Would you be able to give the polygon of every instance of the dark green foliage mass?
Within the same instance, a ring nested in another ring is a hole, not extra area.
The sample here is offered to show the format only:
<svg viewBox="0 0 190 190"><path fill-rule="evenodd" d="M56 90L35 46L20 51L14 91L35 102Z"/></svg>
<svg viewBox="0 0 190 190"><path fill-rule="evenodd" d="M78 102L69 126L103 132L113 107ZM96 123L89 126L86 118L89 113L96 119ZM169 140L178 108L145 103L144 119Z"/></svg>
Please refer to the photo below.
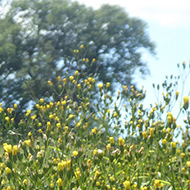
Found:
<svg viewBox="0 0 190 190"><path fill-rule="evenodd" d="M81 4L67 0L19 0L21 1L13 0L6 14L0 16L0 22L0 95L0 100L9 108L14 102L18 103L21 110L27 107L30 100L37 101L39 98L51 96L51 90L47 83L48 79L54 82L57 76L63 76L72 75L76 70L87 75L97 73L100 81L107 82L118 82L122 84L128 85L132 84L133 75L136 71L140 71L144 75L148 74L148 69L145 63L141 59L143 54L140 50L144 49L154 54L155 47L150 39L146 30L146 23L137 18L130 18L124 9L118 6L104 5L100 8L96 10ZM84 48L80 50L80 56L73 53L73 50L78 49L84 44ZM88 64L81 60L85 57L89 59ZM90 64L95 57L96 61Z"/></svg>

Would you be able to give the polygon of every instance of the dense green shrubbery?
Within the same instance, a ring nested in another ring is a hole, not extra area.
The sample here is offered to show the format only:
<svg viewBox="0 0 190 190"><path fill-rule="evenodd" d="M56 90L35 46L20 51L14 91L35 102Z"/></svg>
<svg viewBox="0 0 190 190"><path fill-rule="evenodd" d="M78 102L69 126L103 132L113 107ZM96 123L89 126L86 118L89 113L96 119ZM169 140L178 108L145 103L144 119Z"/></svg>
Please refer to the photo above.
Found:
<svg viewBox="0 0 190 190"><path fill-rule="evenodd" d="M188 146L190 143L189 133L190 115L188 110L189 104L189 97L185 96L179 111L187 115L183 126L178 125L176 119L173 115L171 109L180 96L175 79L170 84L167 80L162 85L164 90L163 99L148 109L144 108L143 103L146 93L143 89L138 91L132 87L123 86L122 91L118 91L116 99L109 94L110 83L105 84L97 83L93 77L81 78L77 70L74 75L63 79L59 76L57 80L59 92L55 92L61 99L55 102L42 99L36 104L34 109L26 111L19 123L19 128L14 129L14 119L16 115L17 105L5 110L0 106L0 116L2 139L3 143L0 160L0 189L82 189L139 189L143 190L150 189L190 189L190 150ZM175 138L182 134L181 142L177 142ZM56 85L49 81L49 85L54 89ZM183 72L187 71L183 62L182 66ZM99 92L95 96L94 92ZM157 85L157 89L161 88Z"/></svg>

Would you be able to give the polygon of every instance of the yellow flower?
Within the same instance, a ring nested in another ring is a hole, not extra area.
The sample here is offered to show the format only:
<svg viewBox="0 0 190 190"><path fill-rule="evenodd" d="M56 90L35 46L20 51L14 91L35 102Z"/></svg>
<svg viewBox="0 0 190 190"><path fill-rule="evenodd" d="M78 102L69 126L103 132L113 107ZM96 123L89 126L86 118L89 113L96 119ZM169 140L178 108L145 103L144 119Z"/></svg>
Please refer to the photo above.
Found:
<svg viewBox="0 0 190 190"><path fill-rule="evenodd" d="M27 183L27 179L24 179L23 182L24 185L28 184Z"/></svg>
<svg viewBox="0 0 190 190"><path fill-rule="evenodd" d="M78 168L75 173L76 179L79 180L81 175L80 170Z"/></svg>
<svg viewBox="0 0 190 190"><path fill-rule="evenodd" d="M108 144L106 147L107 151L109 151L111 147L111 144Z"/></svg>
<svg viewBox="0 0 190 190"><path fill-rule="evenodd" d="M176 147L176 142L171 142L171 147L175 149Z"/></svg>
<svg viewBox="0 0 190 190"><path fill-rule="evenodd" d="M183 106L185 110L189 107L189 97L188 96L184 96L183 98L184 104Z"/></svg>
<svg viewBox="0 0 190 190"><path fill-rule="evenodd" d="M92 129L92 133L96 134L97 132L97 127L96 127Z"/></svg>
<svg viewBox="0 0 190 190"><path fill-rule="evenodd" d="M49 131L50 130L51 122L48 121L47 124L47 131Z"/></svg>
<svg viewBox="0 0 190 190"><path fill-rule="evenodd" d="M50 186L52 188L54 188L54 184L53 181L51 181Z"/></svg>
<svg viewBox="0 0 190 190"><path fill-rule="evenodd" d="M157 190L160 186L160 181L159 180L155 180L154 185L154 186Z"/></svg>
<svg viewBox="0 0 190 190"><path fill-rule="evenodd" d="M0 108L0 113L4 112L3 111L3 108L1 106Z"/></svg>
<svg viewBox="0 0 190 190"><path fill-rule="evenodd" d="M150 137L153 137L154 132L154 128L150 128L149 131L150 129Z"/></svg>
<svg viewBox="0 0 190 190"><path fill-rule="evenodd" d="M80 47L82 50L84 47L83 43Z"/></svg>
<svg viewBox="0 0 190 190"><path fill-rule="evenodd" d="M11 154L12 152L12 145L7 145L9 144L5 143L3 145L4 150L8 153Z"/></svg>
<svg viewBox="0 0 190 190"><path fill-rule="evenodd" d="M185 157L185 153L181 153L181 157L184 158Z"/></svg>
<svg viewBox="0 0 190 190"><path fill-rule="evenodd" d="M142 132L143 138L146 139L147 137L147 133L146 132Z"/></svg>
<svg viewBox="0 0 190 190"><path fill-rule="evenodd" d="M97 170L95 173L94 180L98 180L97 179L100 174L101 173Z"/></svg>
<svg viewBox="0 0 190 190"><path fill-rule="evenodd" d="M167 116L168 123L172 123L172 117L171 116Z"/></svg>
<svg viewBox="0 0 190 190"><path fill-rule="evenodd" d="M99 82L98 87L100 91L103 87L103 84L101 83L100 84Z"/></svg>
<svg viewBox="0 0 190 190"><path fill-rule="evenodd" d="M129 180L128 182L127 180L123 182L123 184L126 190L129 190L131 186Z"/></svg>
<svg viewBox="0 0 190 190"><path fill-rule="evenodd" d="M53 83L50 81L48 81L48 84L51 86L53 86Z"/></svg>
<svg viewBox="0 0 190 190"><path fill-rule="evenodd" d="M8 113L12 113L13 109L14 108L7 108L7 111Z"/></svg>
<svg viewBox="0 0 190 190"><path fill-rule="evenodd" d="M68 132L69 127L67 126L65 126L65 133L69 133Z"/></svg>
<svg viewBox="0 0 190 190"><path fill-rule="evenodd" d="M79 72L77 69L75 72L75 76L77 76Z"/></svg>
<svg viewBox="0 0 190 190"><path fill-rule="evenodd" d="M115 179L112 175L110 178L111 183L112 182L116 180Z"/></svg>
<svg viewBox="0 0 190 190"><path fill-rule="evenodd" d="M7 175L11 173L12 171L8 166L7 168L6 166L5 171Z"/></svg>
<svg viewBox="0 0 190 190"><path fill-rule="evenodd" d="M63 186L63 182L61 178L60 178L57 180L58 186Z"/></svg>
<svg viewBox="0 0 190 190"><path fill-rule="evenodd" d="M76 115L70 114L68 118L69 119L73 119L75 116Z"/></svg>
<svg viewBox="0 0 190 190"><path fill-rule="evenodd" d="M6 119L5 120L8 122L10 119L8 116L4 118Z"/></svg>
<svg viewBox="0 0 190 190"><path fill-rule="evenodd" d="M94 57L92 60L92 62L93 64L96 60Z"/></svg>
<svg viewBox="0 0 190 190"><path fill-rule="evenodd" d="M52 115L51 113L49 116L49 119L53 119L54 117L53 113Z"/></svg>
<svg viewBox="0 0 190 190"><path fill-rule="evenodd" d="M71 160L67 160L67 170L70 170L71 168Z"/></svg>
<svg viewBox="0 0 190 190"><path fill-rule="evenodd" d="M57 77L58 81L61 81L61 76L59 76Z"/></svg>
<svg viewBox="0 0 190 190"><path fill-rule="evenodd" d="M119 144L119 146L123 146L125 142L125 140L121 137L118 138Z"/></svg>
<svg viewBox="0 0 190 190"><path fill-rule="evenodd" d="M166 139L163 139L162 142L163 145L166 145L167 141Z"/></svg>
<svg viewBox="0 0 190 190"><path fill-rule="evenodd" d="M31 110L27 110L26 112L26 116L29 116L31 114Z"/></svg>
<svg viewBox="0 0 190 190"><path fill-rule="evenodd" d="M115 144L115 142L114 137L110 137L110 142L111 144Z"/></svg>
<svg viewBox="0 0 190 190"><path fill-rule="evenodd" d="M61 163L58 163L58 169L59 173L61 171L63 171L64 167L64 165L61 161Z"/></svg>
<svg viewBox="0 0 190 190"><path fill-rule="evenodd" d="M72 81L74 78L74 76L70 76L69 79Z"/></svg>
<svg viewBox="0 0 190 190"><path fill-rule="evenodd" d="M110 82L107 82L106 85L107 88L111 87L110 86Z"/></svg>
<svg viewBox="0 0 190 190"><path fill-rule="evenodd" d="M190 161L187 161L186 164L187 167L190 167Z"/></svg>
<svg viewBox="0 0 190 190"><path fill-rule="evenodd" d="M39 103L44 103L44 99L42 98L41 97L39 101L41 102Z"/></svg>
<svg viewBox="0 0 190 190"><path fill-rule="evenodd" d="M97 181L96 184L96 186L100 187L99 186L101 185L99 181Z"/></svg>
<svg viewBox="0 0 190 190"><path fill-rule="evenodd" d="M31 146L31 140L29 139L30 140L25 140L24 143L27 144L30 148Z"/></svg>
<svg viewBox="0 0 190 190"><path fill-rule="evenodd" d="M8 185L7 190L11 190L11 187L9 186Z"/></svg>
<svg viewBox="0 0 190 190"><path fill-rule="evenodd" d="M18 152L18 150L19 150L17 145L14 145L13 148L12 153L14 157Z"/></svg>

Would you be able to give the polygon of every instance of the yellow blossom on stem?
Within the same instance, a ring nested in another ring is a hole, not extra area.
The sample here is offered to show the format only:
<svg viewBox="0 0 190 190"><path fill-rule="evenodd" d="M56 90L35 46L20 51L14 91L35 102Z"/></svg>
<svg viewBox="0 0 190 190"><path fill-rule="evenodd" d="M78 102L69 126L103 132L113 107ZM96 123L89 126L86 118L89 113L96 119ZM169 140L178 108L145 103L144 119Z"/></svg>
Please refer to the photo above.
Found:
<svg viewBox="0 0 190 190"><path fill-rule="evenodd" d="M185 157L185 153L181 153L181 157L184 158Z"/></svg>
<svg viewBox="0 0 190 190"><path fill-rule="evenodd" d="M13 156L17 155L18 151L19 150L17 145L14 145L13 148L12 152Z"/></svg>
<svg viewBox="0 0 190 190"><path fill-rule="evenodd" d="M111 144L109 144L106 146L107 150L108 151L109 151L111 147Z"/></svg>
<svg viewBox="0 0 190 190"><path fill-rule="evenodd" d="M61 163L58 163L58 169L59 173L61 171L63 171L64 167L64 165L61 161Z"/></svg>
<svg viewBox="0 0 190 190"><path fill-rule="evenodd" d="M49 131L50 130L51 122L47 122L47 131Z"/></svg>
<svg viewBox="0 0 190 190"><path fill-rule="evenodd" d="M61 76L59 76L57 77L58 81L61 81Z"/></svg>
<svg viewBox="0 0 190 190"><path fill-rule="evenodd" d="M77 168L76 172L75 173L76 179L79 180L81 175L81 173L79 169Z"/></svg>
<svg viewBox="0 0 190 190"><path fill-rule="evenodd" d="M51 181L50 186L53 190L54 187L54 185L53 181Z"/></svg>
<svg viewBox="0 0 190 190"><path fill-rule="evenodd" d="M171 147L175 149L176 147L176 142L171 142Z"/></svg>
<svg viewBox="0 0 190 190"><path fill-rule="evenodd" d="M162 142L163 145L166 145L167 141L166 139L163 139Z"/></svg>
<svg viewBox="0 0 190 190"><path fill-rule="evenodd" d="M25 140L24 143L27 144L30 148L31 146L31 140L29 139L30 140Z"/></svg>
<svg viewBox="0 0 190 190"><path fill-rule="evenodd" d="M61 178L60 177L57 181L58 186L63 186L63 182Z"/></svg>
<svg viewBox="0 0 190 190"><path fill-rule="evenodd" d="M6 119L5 120L8 122L10 119L8 116L4 118Z"/></svg>
<svg viewBox="0 0 190 190"><path fill-rule="evenodd" d="M71 168L71 160L67 160L67 170L69 171Z"/></svg>
<svg viewBox="0 0 190 190"><path fill-rule="evenodd" d="M51 86L53 86L53 83L50 81L48 81L48 84Z"/></svg>
<svg viewBox="0 0 190 190"><path fill-rule="evenodd" d="M73 151L73 156L76 157L78 156L78 151Z"/></svg>
<svg viewBox="0 0 190 190"><path fill-rule="evenodd" d="M114 137L110 137L110 142L111 144L115 144L115 142Z"/></svg>
<svg viewBox="0 0 190 190"><path fill-rule="evenodd" d="M157 190L160 186L160 181L159 180L155 180L154 185L154 186Z"/></svg>
<svg viewBox="0 0 190 190"><path fill-rule="evenodd" d="M69 79L72 81L74 78L74 76L70 76Z"/></svg>
<svg viewBox="0 0 190 190"><path fill-rule="evenodd" d="M186 109L189 107L189 99L190 97L186 96L184 96L183 98L184 104L183 106L185 110Z"/></svg>
<svg viewBox="0 0 190 190"><path fill-rule="evenodd" d="M190 167L190 161L187 161L186 164L187 167Z"/></svg>
<svg viewBox="0 0 190 190"><path fill-rule="evenodd" d="M9 144L5 143L3 145L4 150L8 153L11 154L12 152L12 145L7 145Z"/></svg>
<svg viewBox="0 0 190 190"><path fill-rule="evenodd" d="M75 76L77 76L79 72L77 69L75 72Z"/></svg>
<svg viewBox="0 0 190 190"><path fill-rule="evenodd" d="M65 133L69 133L68 132L69 127L67 126L65 126Z"/></svg>
<svg viewBox="0 0 190 190"><path fill-rule="evenodd" d="M107 82L106 84L106 88L109 88L110 86L110 82Z"/></svg>
<svg viewBox="0 0 190 190"><path fill-rule="evenodd" d="M8 166L7 168L6 166L5 171L7 175L11 173L12 171Z"/></svg>
<svg viewBox="0 0 190 190"><path fill-rule="evenodd" d="M131 187L130 182L126 180L126 181L123 182L123 184L126 190L129 190Z"/></svg>
<svg viewBox="0 0 190 190"><path fill-rule="evenodd" d="M65 83L66 85L67 80L65 77L63 80L64 85Z"/></svg>
<svg viewBox="0 0 190 190"><path fill-rule="evenodd" d="M147 137L147 132L142 132L143 138L146 139Z"/></svg>
<svg viewBox="0 0 190 190"><path fill-rule="evenodd" d="M154 132L154 128L150 128L149 131L150 129L150 137L153 137Z"/></svg>
<svg viewBox="0 0 190 190"><path fill-rule="evenodd" d="M101 84L100 82L98 85L99 90L102 90L103 86L102 82Z"/></svg>
<svg viewBox="0 0 190 190"><path fill-rule="evenodd" d="M125 140L121 137L118 138L119 144L119 146L123 146L125 142Z"/></svg>
<svg viewBox="0 0 190 190"><path fill-rule="evenodd" d="M97 179L100 174L101 173L97 170L96 170L94 178L94 180L98 180Z"/></svg>
<svg viewBox="0 0 190 190"><path fill-rule="evenodd" d="M94 57L92 60L92 62L93 64L96 60Z"/></svg>
<svg viewBox="0 0 190 190"><path fill-rule="evenodd" d="M23 182L24 185L28 184L27 183L27 179L24 179Z"/></svg>
<svg viewBox="0 0 190 190"><path fill-rule="evenodd" d="M31 114L31 110L27 110L26 112L26 116L29 116Z"/></svg>
<svg viewBox="0 0 190 190"><path fill-rule="evenodd" d="M44 99L42 98L41 97L39 101L41 102L39 103L44 103Z"/></svg>

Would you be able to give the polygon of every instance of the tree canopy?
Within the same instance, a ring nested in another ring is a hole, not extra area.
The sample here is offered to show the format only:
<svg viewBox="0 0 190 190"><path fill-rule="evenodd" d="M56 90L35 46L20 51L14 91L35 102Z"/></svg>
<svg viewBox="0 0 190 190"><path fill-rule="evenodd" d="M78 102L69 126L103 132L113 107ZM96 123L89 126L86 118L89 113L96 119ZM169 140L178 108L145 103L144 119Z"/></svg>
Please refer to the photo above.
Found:
<svg viewBox="0 0 190 190"><path fill-rule="evenodd" d="M142 48L154 54L155 47L153 42L151 41L147 32L147 24L141 19L130 17L122 7L105 4L96 10L79 3L68 0L42 0L12 0L10 7L6 13L0 17L0 78L1 82L0 89L0 101L4 102L8 108L15 102L19 103L21 110L27 107L32 96L34 101L47 95L45 92L50 91L47 80L55 81L58 76L72 75L76 69L81 73L83 72L88 75L98 73L99 80L105 82L118 82L122 84L128 85L132 84L133 74L138 70L143 76L149 73L146 63L142 59ZM84 48L80 50L80 56L72 51L78 49L84 44ZM97 60L93 63L92 64L92 60Z"/></svg>

